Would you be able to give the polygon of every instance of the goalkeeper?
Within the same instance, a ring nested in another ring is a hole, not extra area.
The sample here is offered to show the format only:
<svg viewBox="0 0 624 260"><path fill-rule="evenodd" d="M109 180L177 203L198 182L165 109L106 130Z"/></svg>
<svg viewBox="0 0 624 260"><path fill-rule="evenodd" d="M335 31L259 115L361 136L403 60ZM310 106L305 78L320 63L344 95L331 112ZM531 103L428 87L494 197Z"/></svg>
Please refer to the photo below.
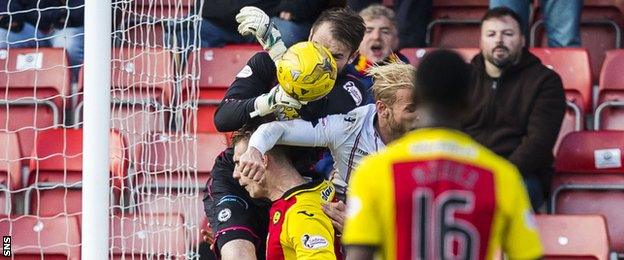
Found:
<svg viewBox="0 0 624 260"><path fill-rule="evenodd" d="M268 52L259 53L252 57L236 78L228 90L215 115L215 124L219 131L234 131L246 124L257 124L288 108L298 108L301 104L284 93L281 88L275 87L276 77L276 67L273 59L278 59L280 55L279 33L269 24L268 19L260 10L244 9L237 18L243 27L238 27L242 33L254 33ZM204 198L205 210L215 234L215 246L222 259L264 259L266 233L268 229L268 210L270 205L267 201L252 199L232 176L235 165L233 158L233 150L229 147L216 159L212 172L212 179L207 185L207 191ZM337 63L338 75L334 87L326 97L309 103L299 113L304 119L313 120L332 114L346 113L361 104L365 98L362 94L366 92L357 80L343 73L341 69L356 56L356 52L365 30L361 17L354 13L345 9L332 9L323 13L312 26L310 40L328 48ZM252 118L251 113L259 115Z"/></svg>

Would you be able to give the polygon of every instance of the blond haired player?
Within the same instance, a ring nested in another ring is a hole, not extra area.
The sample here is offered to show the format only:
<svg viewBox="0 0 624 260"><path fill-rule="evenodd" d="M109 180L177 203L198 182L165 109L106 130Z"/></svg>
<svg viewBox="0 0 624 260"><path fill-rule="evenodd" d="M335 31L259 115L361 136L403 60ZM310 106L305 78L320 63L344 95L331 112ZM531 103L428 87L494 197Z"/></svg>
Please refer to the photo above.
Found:
<svg viewBox="0 0 624 260"><path fill-rule="evenodd" d="M528 197L518 170L509 162L477 143L467 135L459 131L459 117L466 107L470 68L457 53L442 50L432 52L425 57L418 68L413 99L420 117L416 124L418 129L407 134L390 145L382 152L364 159L350 179L347 206L347 217L342 241L347 250L347 259L373 259L376 252L385 259L491 259L499 255L501 249L509 259L532 259L541 257L542 250Z"/></svg>

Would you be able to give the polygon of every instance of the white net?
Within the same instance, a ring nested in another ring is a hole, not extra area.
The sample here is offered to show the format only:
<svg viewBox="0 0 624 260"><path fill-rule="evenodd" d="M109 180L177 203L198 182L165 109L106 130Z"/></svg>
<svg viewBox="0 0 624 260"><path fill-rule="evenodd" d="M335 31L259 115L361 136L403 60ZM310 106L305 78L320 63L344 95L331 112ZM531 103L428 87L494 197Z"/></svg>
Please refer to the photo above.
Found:
<svg viewBox="0 0 624 260"><path fill-rule="evenodd" d="M204 134L197 134L195 125L198 97L199 60L186 58L198 54L199 30L201 0L112 0L111 115L111 122L110 149L110 228L109 258L156 259L198 259L199 227L204 215L200 194L207 177L198 172L198 143L215 141ZM84 117L95 117L99 115L83 115L83 88L87 84L82 77L84 25L84 0L36 1L6 0L0 2L0 76L4 89L0 98L0 189L0 234L10 237L10 254L18 258L26 255L41 258L80 259L82 212L81 205L82 167L83 140L82 121ZM5 244L3 254L8 255Z"/></svg>

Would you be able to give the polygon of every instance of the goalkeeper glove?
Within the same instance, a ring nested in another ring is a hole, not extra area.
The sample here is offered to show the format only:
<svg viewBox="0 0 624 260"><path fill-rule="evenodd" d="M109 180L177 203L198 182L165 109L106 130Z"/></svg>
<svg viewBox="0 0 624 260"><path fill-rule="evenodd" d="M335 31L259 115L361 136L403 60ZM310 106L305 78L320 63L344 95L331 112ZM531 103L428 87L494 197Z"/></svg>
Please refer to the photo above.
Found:
<svg viewBox="0 0 624 260"><path fill-rule="evenodd" d="M270 20L269 16L260 9L252 6L247 6L242 8L236 16L236 21L239 23L238 30L241 35L254 35L258 41L269 54L274 61L277 61L283 55L286 50L286 48L281 38L280 32Z"/></svg>
<svg viewBox="0 0 624 260"><path fill-rule="evenodd" d="M278 107L288 107L296 109L300 109L303 103L305 102L301 102L294 98L293 98L282 90L281 86L277 85L271 89L270 92L257 97L254 102L254 106L255 110L249 114L251 118L258 116L263 116L267 115L276 111Z"/></svg>

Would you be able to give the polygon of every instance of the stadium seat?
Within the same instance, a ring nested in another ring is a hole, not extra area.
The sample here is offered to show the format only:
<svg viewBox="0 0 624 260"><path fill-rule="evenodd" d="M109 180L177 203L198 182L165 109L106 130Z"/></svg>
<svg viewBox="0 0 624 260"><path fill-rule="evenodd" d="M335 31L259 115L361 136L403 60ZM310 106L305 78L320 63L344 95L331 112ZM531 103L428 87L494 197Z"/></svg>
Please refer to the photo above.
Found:
<svg viewBox="0 0 624 260"><path fill-rule="evenodd" d="M18 216L16 215L8 216L4 215L0 217L0 232L4 235L11 235L11 247L13 259L28 260L42 259L51 260L79 260L81 256L81 243L79 223L77 217L73 216L64 216L44 217L25 215Z"/></svg>
<svg viewBox="0 0 624 260"><path fill-rule="evenodd" d="M210 177L210 173L216 157L226 148L225 141L225 135L218 133L197 133L197 147L193 147L193 140L189 139L183 141L179 138L189 138L180 135L160 133L154 135L153 141L145 142L137 149L135 158L141 158L135 165L136 173L133 177L130 186L134 192L132 197L138 212L145 214L176 212L183 217L186 225L192 227L199 226L201 218L205 216L203 202L196 194L201 194ZM196 234L189 234L191 238L196 239ZM170 140L172 143L166 143L162 140Z"/></svg>
<svg viewBox="0 0 624 260"><path fill-rule="evenodd" d="M403 48L400 52L409 59L410 64L417 67L420 62L424 56L428 51L432 51L438 48ZM464 58L466 62L471 62L472 58L479 54L479 48L455 48L451 50L458 52L463 58Z"/></svg>
<svg viewBox="0 0 624 260"><path fill-rule="evenodd" d="M123 134L127 144L131 147L148 133L162 131L171 127L169 108L173 99L173 86L175 81L174 70L174 64L170 51L158 48L114 48L112 52L111 127ZM83 103L82 98L84 83L80 78L79 85L79 101L75 110L76 128L80 127L82 120Z"/></svg>
<svg viewBox="0 0 624 260"><path fill-rule="evenodd" d="M621 218L624 214L624 169L622 165L622 151L624 147L624 131L583 131L569 133L563 140L559 148L555 161L555 173L553 179L551 195L551 205L550 212L556 214L600 214L604 216L607 222L609 234L611 241L611 248L620 254L624 253L624 223Z"/></svg>
<svg viewBox="0 0 624 260"><path fill-rule="evenodd" d="M609 260L609 241L607 231L607 223L603 217L599 215L536 215L536 220L544 250L544 259L560 259L564 258L571 259L586 259Z"/></svg>
<svg viewBox="0 0 624 260"><path fill-rule="evenodd" d="M489 5L489 0L466 0L462 1L452 0L434 0L433 3L432 17L431 21L428 25L426 40L427 46L433 47L460 48L470 47L475 48L479 46L480 32L480 20L487 10Z"/></svg>
<svg viewBox="0 0 624 260"><path fill-rule="evenodd" d="M589 49L592 72L592 78L596 80L599 76L601 65L605 57L605 51L622 47L621 41L622 27L624 24L624 2L617 0L584 0L581 15L581 22L580 26L582 47ZM547 37L545 37L545 28L541 12L541 8L536 8L537 20L532 26L531 31L531 46L536 47L547 47Z"/></svg>
<svg viewBox="0 0 624 260"><path fill-rule="evenodd" d="M185 230L182 217L175 214L151 214L147 215L117 214L112 217L110 235L111 254L110 259L183 259L185 255L190 258L187 254L192 245L186 243Z"/></svg>
<svg viewBox="0 0 624 260"><path fill-rule="evenodd" d="M41 216L54 215L62 212L68 214L81 213L82 161L82 129L53 129L44 131L37 136L36 145L30 163L30 172L28 178L28 185L25 196L25 214L33 214ZM119 204L120 193L123 188L123 181L127 172L124 141L121 135L115 131L111 131L109 142L110 147L109 162L111 174L111 187L113 194L111 205L114 206Z"/></svg>
<svg viewBox="0 0 624 260"><path fill-rule="evenodd" d="M197 118L197 132L217 132L214 123L214 114L218 105L223 98L228 88L239 72L246 64L249 59L256 53L263 50L259 45L229 45L222 48L202 48L198 57L192 55L189 59L191 62L186 66L188 71L201 69L198 85L199 87L199 93L192 93L190 86L183 88L187 91L186 96L190 96L199 95ZM185 84L191 84L188 80Z"/></svg>
<svg viewBox="0 0 624 260"><path fill-rule="evenodd" d="M0 214L11 214L13 193L22 188L21 169L20 160L21 156L19 148L19 144L17 134L13 133L0 132L0 194Z"/></svg>
<svg viewBox="0 0 624 260"><path fill-rule="evenodd" d="M27 49L13 48L9 50L0 50L0 80L4 86L3 94L0 98L0 131L17 131L20 141L22 156L29 156L33 146L34 137L38 131L44 128L56 128L64 122L65 98L69 96L71 87L70 72L64 49L50 48Z"/></svg>
<svg viewBox="0 0 624 260"><path fill-rule="evenodd" d="M612 50L607 52L600 76L598 93L597 106L594 119L594 129L598 130L601 129L624 130L624 76L621 69L624 68L624 50Z"/></svg>
<svg viewBox="0 0 624 260"><path fill-rule="evenodd" d="M531 48L530 51L540 59L544 65L552 69L558 73L562 80L567 101L567 107L557 142L554 148L555 153L561 140L564 136L573 131L579 131L584 129L585 116L591 109L591 96L592 83L588 52L582 48Z"/></svg>

